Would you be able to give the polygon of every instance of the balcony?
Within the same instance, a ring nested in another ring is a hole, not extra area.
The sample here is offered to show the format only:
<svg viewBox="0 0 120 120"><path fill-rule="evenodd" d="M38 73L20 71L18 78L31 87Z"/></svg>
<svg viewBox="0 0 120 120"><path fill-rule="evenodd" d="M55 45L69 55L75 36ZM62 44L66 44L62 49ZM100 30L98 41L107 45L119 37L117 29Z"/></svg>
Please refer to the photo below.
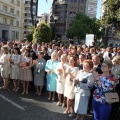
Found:
<svg viewBox="0 0 120 120"><path fill-rule="evenodd" d="M31 17L29 16L25 16L24 20L25 19L31 20Z"/></svg>
<svg viewBox="0 0 120 120"><path fill-rule="evenodd" d="M25 7L30 7L30 4L25 4Z"/></svg>
<svg viewBox="0 0 120 120"><path fill-rule="evenodd" d="M18 16L13 13L8 12L6 11L0 10L0 14L13 18L17 18Z"/></svg>
<svg viewBox="0 0 120 120"><path fill-rule="evenodd" d="M28 22L24 22L24 25L32 26L32 23Z"/></svg>
<svg viewBox="0 0 120 120"><path fill-rule="evenodd" d="M25 10L24 13L31 13L30 10Z"/></svg>
<svg viewBox="0 0 120 120"><path fill-rule="evenodd" d="M66 1L60 1L59 4L68 4L68 2Z"/></svg>

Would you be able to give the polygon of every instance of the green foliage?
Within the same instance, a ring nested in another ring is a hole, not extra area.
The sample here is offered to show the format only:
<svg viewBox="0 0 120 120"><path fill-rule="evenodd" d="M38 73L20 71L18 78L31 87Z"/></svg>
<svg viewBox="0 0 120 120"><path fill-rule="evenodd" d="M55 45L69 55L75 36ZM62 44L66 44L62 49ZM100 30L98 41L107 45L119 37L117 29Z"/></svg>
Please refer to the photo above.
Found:
<svg viewBox="0 0 120 120"><path fill-rule="evenodd" d="M51 27L51 31L52 35L51 36L51 40L54 40L55 38L55 27L53 27L55 26Z"/></svg>
<svg viewBox="0 0 120 120"><path fill-rule="evenodd" d="M35 27L36 26L30 26L29 28L34 34Z"/></svg>
<svg viewBox="0 0 120 120"><path fill-rule="evenodd" d="M102 20L103 24L112 25L115 27L116 27L116 30L119 26L120 28L120 0L106 0L103 5L105 6L106 14L103 18Z"/></svg>
<svg viewBox="0 0 120 120"><path fill-rule="evenodd" d="M117 38L120 39L120 31L117 31L116 34L117 34Z"/></svg>
<svg viewBox="0 0 120 120"><path fill-rule="evenodd" d="M40 24L35 28L33 36L33 42L35 43L37 41L40 43L44 41L45 42L50 42L51 40L51 30L49 26L45 23L42 23Z"/></svg>
<svg viewBox="0 0 120 120"><path fill-rule="evenodd" d="M34 34L30 33L26 35L26 38L30 43L33 39L33 35Z"/></svg>
<svg viewBox="0 0 120 120"><path fill-rule="evenodd" d="M70 23L69 28L67 31L67 37L73 39L75 37L77 37L78 41L82 39L85 39L86 34L95 34L98 39L101 37L102 33L100 30L100 23L97 19L93 18L95 19L92 19L85 15L80 13L78 13Z"/></svg>

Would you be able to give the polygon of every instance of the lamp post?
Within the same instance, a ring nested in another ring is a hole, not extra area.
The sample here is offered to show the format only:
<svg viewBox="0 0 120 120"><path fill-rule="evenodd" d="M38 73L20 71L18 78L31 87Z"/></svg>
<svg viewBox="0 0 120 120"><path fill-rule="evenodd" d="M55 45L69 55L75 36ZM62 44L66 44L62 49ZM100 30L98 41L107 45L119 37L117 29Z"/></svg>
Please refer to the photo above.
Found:
<svg viewBox="0 0 120 120"><path fill-rule="evenodd" d="M59 15L55 14L53 14L54 23L55 35L56 38L56 21L58 21L59 17Z"/></svg>
<svg viewBox="0 0 120 120"><path fill-rule="evenodd" d="M59 18L59 15L55 14L53 14L53 18L55 22L56 24L56 22Z"/></svg>

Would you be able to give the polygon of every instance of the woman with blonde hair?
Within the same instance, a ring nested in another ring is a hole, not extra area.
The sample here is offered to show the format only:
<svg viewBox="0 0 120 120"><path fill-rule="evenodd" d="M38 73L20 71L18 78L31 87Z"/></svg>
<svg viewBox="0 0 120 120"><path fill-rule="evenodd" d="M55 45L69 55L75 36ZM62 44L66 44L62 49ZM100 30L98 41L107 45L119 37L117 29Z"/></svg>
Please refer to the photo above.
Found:
<svg viewBox="0 0 120 120"><path fill-rule="evenodd" d="M57 74L55 72L58 62L57 57L58 59L58 53L57 52L53 52L51 56L51 59L47 61L45 68L45 70L47 73L46 77L47 81L47 89L49 92L48 100L51 100L51 97L54 102L55 98L56 84Z"/></svg>
<svg viewBox="0 0 120 120"><path fill-rule="evenodd" d="M3 85L3 90L6 90L8 86L8 80L9 74L10 70L9 72L10 68L10 65L8 59L9 61L10 55L8 53L8 47L2 47L1 50L2 50L2 54L0 58L0 63L1 67L0 71L1 69L1 77L2 77L4 82Z"/></svg>

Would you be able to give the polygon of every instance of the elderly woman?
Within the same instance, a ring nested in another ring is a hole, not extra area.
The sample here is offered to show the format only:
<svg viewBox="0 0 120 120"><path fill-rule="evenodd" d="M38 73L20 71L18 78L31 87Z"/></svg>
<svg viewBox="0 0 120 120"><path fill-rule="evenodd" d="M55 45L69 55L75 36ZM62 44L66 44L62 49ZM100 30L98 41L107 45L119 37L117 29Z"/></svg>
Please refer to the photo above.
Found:
<svg viewBox="0 0 120 120"><path fill-rule="evenodd" d="M36 86L36 90L37 90L35 94L40 96L42 93L42 89L44 84L45 70L44 70L46 62L43 58L44 53L42 51L38 51L38 59L33 61L34 73L34 85ZM40 91L38 87L40 86Z"/></svg>
<svg viewBox="0 0 120 120"><path fill-rule="evenodd" d="M51 56L51 59L47 61L45 68L45 70L47 73L46 80L47 78L47 89L49 92L48 100L52 99L50 98L52 97L53 102L55 99L56 84L56 82L57 76L55 72L58 62L57 57L58 59L58 53L57 52L53 52Z"/></svg>
<svg viewBox="0 0 120 120"><path fill-rule="evenodd" d="M120 99L120 56L115 56L112 61L113 65L112 69L111 70L112 75L115 77L116 81L116 85L115 89L119 96ZM110 118L109 120L113 120L117 119L116 116L117 118L117 113L120 106L120 102L112 104L112 110L111 111L109 119Z"/></svg>
<svg viewBox="0 0 120 120"><path fill-rule="evenodd" d="M57 79L57 87L56 91L58 94L58 101L57 105L60 106L62 105L62 99L61 101L62 97L62 94L64 94L64 89L65 79L63 75L62 65L63 67L67 67L67 62L66 64L67 60L67 56L68 55L64 54L62 55L61 56L61 62L59 62L56 69ZM64 104L66 103L64 102L63 102Z"/></svg>
<svg viewBox="0 0 120 120"><path fill-rule="evenodd" d="M82 120L84 119L84 115L87 114L88 104L90 96L90 88L93 86L94 82L94 78L91 72L90 71L93 67L93 65L92 60L85 60L83 63L83 70L80 70L77 75L75 79L74 78L75 92L75 101L74 110L76 114L77 112L77 117L73 120Z"/></svg>
<svg viewBox="0 0 120 120"><path fill-rule="evenodd" d="M9 74L10 70L9 72L10 68L10 65L8 59L9 61L10 55L8 53L8 47L3 47L1 48L2 54L0 58L0 60L1 70L0 68L1 72L1 77L2 77L4 82L3 85L3 90L6 90L8 85L8 80Z"/></svg>
<svg viewBox="0 0 120 120"><path fill-rule="evenodd" d="M111 71L112 66L112 62L110 60L107 60L103 61L103 62L101 66L101 69L103 73L102 74L98 76L97 72L93 71L93 73L96 83L95 81L95 86L96 88L93 94L93 99L92 103L94 116L94 120L108 120L109 114L111 110L111 105L106 103L105 93L109 93L114 91L113 90L115 84L113 76L112 76L110 71Z"/></svg>
<svg viewBox="0 0 120 120"><path fill-rule="evenodd" d="M66 69L63 65L63 69L62 67L64 76L66 78L65 87L64 96L67 97L67 107L64 113L65 114L70 113L70 105L72 107L72 111L71 114L74 114L74 100L73 102L74 98L74 94L75 96L74 91L73 80L76 76L79 69L78 70L77 64L77 60L76 56L70 56L69 61L69 65Z"/></svg>

